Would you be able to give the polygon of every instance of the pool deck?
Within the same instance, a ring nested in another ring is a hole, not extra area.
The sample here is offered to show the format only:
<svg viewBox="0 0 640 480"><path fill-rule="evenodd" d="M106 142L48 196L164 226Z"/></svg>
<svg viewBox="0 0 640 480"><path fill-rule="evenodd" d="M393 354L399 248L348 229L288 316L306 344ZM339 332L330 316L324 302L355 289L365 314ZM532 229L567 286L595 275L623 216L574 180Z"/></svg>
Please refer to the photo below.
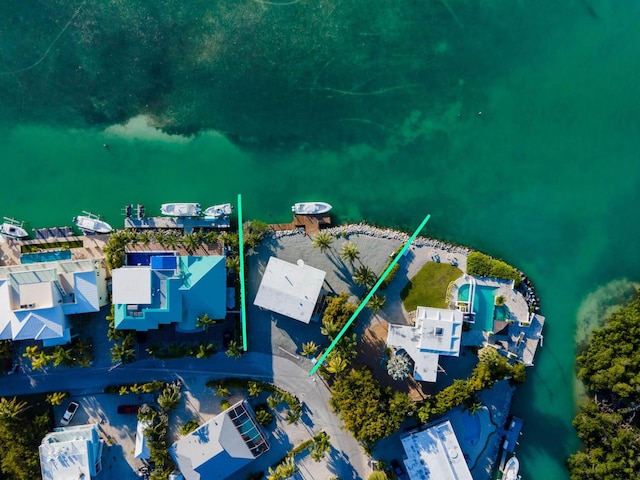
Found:
<svg viewBox="0 0 640 480"><path fill-rule="evenodd" d="M108 241L109 235L91 235L89 236L77 236L67 237L55 240L50 238L48 239L39 239L21 240L9 238L5 238L5 242L0 242L0 266L20 265L21 249L22 245L41 245L45 247L55 241L82 241L82 247L75 248L71 248L72 256L71 260L96 259L104 259L105 256L103 250Z"/></svg>

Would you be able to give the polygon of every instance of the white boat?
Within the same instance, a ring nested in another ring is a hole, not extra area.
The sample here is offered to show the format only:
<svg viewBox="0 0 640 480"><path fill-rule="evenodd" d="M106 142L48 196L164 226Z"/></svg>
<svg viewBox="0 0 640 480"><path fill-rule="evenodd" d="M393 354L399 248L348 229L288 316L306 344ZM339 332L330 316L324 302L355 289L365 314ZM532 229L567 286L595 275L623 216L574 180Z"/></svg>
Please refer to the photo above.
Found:
<svg viewBox="0 0 640 480"><path fill-rule="evenodd" d="M113 229L108 223L100 219L98 215L93 214L89 212L83 211L84 215L80 215L73 218L73 222L79 229L85 233L98 233L103 234L110 233Z"/></svg>
<svg viewBox="0 0 640 480"><path fill-rule="evenodd" d="M519 468L519 462L516 456L512 456L506 463L503 471L503 475L502 480L516 480L520 477L518 476Z"/></svg>
<svg viewBox="0 0 640 480"><path fill-rule="evenodd" d="M297 203L292 206L292 210L295 214L304 215L310 215L323 214L328 212L332 209L331 205L325 202L304 202L300 203Z"/></svg>
<svg viewBox="0 0 640 480"><path fill-rule="evenodd" d="M204 210L204 216L208 218L218 218L230 216L233 210L233 206L229 203L224 204L216 205L209 207Z"/></svg>
<svg viewBox="0 0 640 480"><path fill-rule="evenodd" d="M201 207L199 203L167 203L161 205L161 213L168 216L187 217L201 216Z"/></svg>
<svg viewBox="0 0 640 480"><path fill-rule="evenodd" d="M0 234L15 238L25 238L29 236L28 232L23 228L24 222L20 222L12 218L4 217L4 222L0 226Z"/></svg>

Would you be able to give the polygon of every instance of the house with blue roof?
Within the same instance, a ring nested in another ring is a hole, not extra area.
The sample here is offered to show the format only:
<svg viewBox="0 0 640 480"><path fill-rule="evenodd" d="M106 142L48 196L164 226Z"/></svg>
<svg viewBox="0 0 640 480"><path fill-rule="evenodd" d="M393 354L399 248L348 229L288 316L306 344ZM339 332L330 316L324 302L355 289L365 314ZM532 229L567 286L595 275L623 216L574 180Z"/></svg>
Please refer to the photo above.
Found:
<svg viewBox="0 0 640 480"><path fill-rule="evenodd" d="M71 260L69 261L45 262L0 267L0 339L23 340L42 340L44 347L66 344L71 340L69 315L99 311L108 301L106 282L106 272L99 260Z"/></svg>
<svg viewBox="0 0 640 480"><path fill-rule="evenodd" d="M114 305L114 323L116 329L127 329L141 331L156 329L161 325L176 323L176 330L184 332L197 331L197 318L206 314L213 319L223 319L226 315L226 260L224 256L178 256L165 254L151 257L149 265L126 266L112 270L112 301Z"/></svg>

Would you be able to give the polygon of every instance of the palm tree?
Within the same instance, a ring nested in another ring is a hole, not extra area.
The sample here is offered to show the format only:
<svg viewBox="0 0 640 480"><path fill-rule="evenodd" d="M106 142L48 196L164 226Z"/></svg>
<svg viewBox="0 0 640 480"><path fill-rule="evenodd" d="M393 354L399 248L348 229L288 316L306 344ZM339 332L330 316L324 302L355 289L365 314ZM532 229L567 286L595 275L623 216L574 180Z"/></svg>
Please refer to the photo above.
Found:
<svg viewBox="0 0 640 480"><path fill-rule="evenodd" d="M331 445L329 441L330 436L323 431L314 436L312 445L309 449L310 457L317 462L320 462L324 457L327 452L331 449Z"/></svg>
<svg viewBox="0 0 640 480"><path fill-rule="evenodd" d="M31 346L27 346L25 352L24 354L23 352L23 357L28 358L32 360L36 357L38 348L38 345L33 345Z"/></svg>
<svg viewBox="0 0 640 480"><path fill-rule="evenodd" d="M243 352L242 348L239 346L235 340L234 340L229 343L229 346L226 352L225 351L226 355L236 360L242 356Z"/></svg>
<svg viewBox="0 0 640 480"><path fill-rule="evenodd" d="M330 248L334 240L333 236L325 232L319 232L314 238L312 242L312 247L320 249L321 252L324 253Z"/></svg>
<svg viewBox="0 0 640 480"><path fill-rule="evenodd" d="M196 358L203 358L207 359L211 356L216 353L216 345L212 343L207 344L201 343L198 347L198 351L196 354Z"/></svg>
<svg viewBox="0 0 640 480"><path fill-rule="evenodd" d="M33 369L42 371L48 366L49 360L48 356L43 352L42 351L37 355L31 359Z"/></svg>
<svg viewBox="0 0 640 480"><path fill-rule="evenodd" d="M283 479L287 479L293 476L298 470L294 460L293 456L290 456L279 465L277 469L281 469L281 474Z"/></svg>
<svg viewBox="0 0 640 480"><path fill-rule="evenodd" d="M196 235L192 233L188 233L182 237L182 244L187 251L191 253L198 249L202 243Z"/></svg>
<svg viewBox="0 0 640 480"><path fill-rule="evenodd" d="M349 261L352 265L355 260L359 258L360 254L357 246L354 242L348 241L342 245L341 249L340 254L343 260Z"/></svg>
<svg viewBox="0 0 640 480"><path fill-rule="evenodd" d="M267 399L267 403L269 407L273 410L283 401L283 399L280 395L276 394L277 395L270 395Z"/></svg>
<svg viewBox="0 0 640 480"><path fill-rule="evenodd" d="M395 380L403 380L408 377L411 371L411 365L407 356L403 354L398 355L393 355L387 363L387 371L390 376Z"/></svg>
<svg viewBox="0 0 640 480"><path fill-rule="evenodd" d="M332 321L323 322L323 326L321 328L321 334L325 335L331 339L335 338L341 330L342 327L338 324Z"/></svg>
<svg viewBox="0 0 640 480"><path fill-rule="evenodd" d="M74 359L72 356L70 351L61 346L56 346L50 358L53 362L53 366L57 367L61 365L68 366L72 366L74 363Z"/></svg>
<svg viewBox="0 0 640 480"><path fill-rule="evenodd" d="M355 269L352 277L354 282L358 285L363 286L367 286L372 285L377 281L376 276L372 269L367 266L363 265Z"/></svg>
<svg viewBox="0 0 640 480"><path fill-rule="evenodd" d="M63 400L69 395L65 392L54 392L50 394L47 394L46 399L46 400L49 404L53 406L57 405L61 405Z"/></svg>
<svg viewBox="0 0 640 480"><path fill-rule="evenodd" d="M308 341L310 342L304 343L302 345L302 355L308 357L315 355L318 349L318 347L316 343L312 341Z"/></svg>
<svg viewBox="0 0 640 480"><path fill-rule="evenodd" d="M111 349L111 355L113 363L118 363L120 362L124 364L129 363L135 361L136 355L135 350L133 347L133 336L130 332L124 338L121 343L115 343Z"/></svg>
<svg viewBox="0 0 640 480"><path fill-rule="evenodd" d="M167 385L162 392L158 398L158 404L163 410L167 411L175 409L178 405L182 396L180 392L180 387L175 384L167 384Z"/></svg>
<svg viewBox="0 0 640 480"><path fill-rule="evenodd" d="M292 424L296 423L301 419L302 415L302 410L300 409L288 409L285 418L288 424Z"/></svg>
<svg viewBox="0 0 640 480"><path fill-rule="evenodd" d="M257 382L251 381L248 384L248 392L249 396L257 396L262 392L263 388L261 384Z"/></svg>
<svg viewBox="0 0 640 480"><path fill-rule="evenodd" d="M15 396L11 401L4 397L0 398L0 418L14 420L19 418L21 414L25 412L29 407L27 401L17 401L17 398Z"/></svg>
<svg viewBox="0 0 640 480"><path fill-rule="evenodd" d="M197 317L196 322L196 328L199 329L204 328L205 331L209 331L208 330L210 326L218 324L221 321L212 319L205 313L202 317Z"/></svg>
<svg viewBox="0 0 640 480"><path fill-rule="evenodd" d="M230 396L230 392L228 388L221 385L219 385L214 394L215 396L226 397Z"/></svg>
<svg viewBox="0 0 640 480"><path fill-rule="evenodd" d="M367 304L367 307L371 309L374 314L376 314L385 306L386 302L386 298L384 295L375 293L372 297Z"/></svg>
<svg viewBox="0 0 640 480"><path fill-rule="evenodd" d="M327 358L326 363L327 365L325 370L329 373L337 375L341 373L347 368L348 364L346 360L342 358L338 355L332 354Z"/></svg>

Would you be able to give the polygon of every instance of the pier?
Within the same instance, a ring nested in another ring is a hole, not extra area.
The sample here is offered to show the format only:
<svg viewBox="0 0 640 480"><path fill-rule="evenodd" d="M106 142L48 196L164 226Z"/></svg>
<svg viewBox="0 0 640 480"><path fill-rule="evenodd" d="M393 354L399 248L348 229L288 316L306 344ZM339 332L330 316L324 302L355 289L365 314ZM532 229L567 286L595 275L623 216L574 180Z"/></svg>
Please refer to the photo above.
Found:
<svg viewBox="0 0 640 480"><path fill-rule="evenodd" d="M200 229L229 229L231 225L229 217L214 218L198 217L126 217L124 221L124 227L141 230L148 229L178 229L183 231L187 234Z"/></svg>
<svg viewBox="0 0 640 480"><path fill-rule="evenodd" d="M316 215L301 215L295 214L291 223L275 224L271 224L270 227L275 231L280 231L293 230L297 228L304 228L307 235L313 235L318 233L321 228L328 228L332 224L330 215L326 214Z"/></svg>

